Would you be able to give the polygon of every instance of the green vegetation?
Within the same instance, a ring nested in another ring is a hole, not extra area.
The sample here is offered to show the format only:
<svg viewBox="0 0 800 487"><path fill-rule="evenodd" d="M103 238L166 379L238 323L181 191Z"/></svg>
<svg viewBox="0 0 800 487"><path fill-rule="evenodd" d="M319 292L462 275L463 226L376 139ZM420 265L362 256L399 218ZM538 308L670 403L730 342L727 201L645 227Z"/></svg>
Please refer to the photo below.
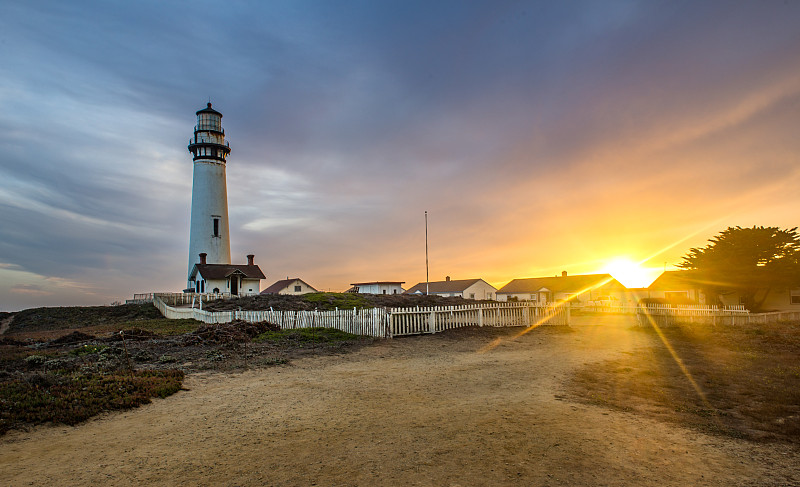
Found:
<svg viewBox="0 0 800 487"><path fill-rule="evenodd" d="M704 283L706 295L714 297L735 292L741 296L746 307L751 310L757 310L761 308L770 290L792 289L800 285L800 236L795 229L781 229L777 227L760 227L744 228L738 227L730 227L711 239L705 248L691 248L678 267L693 271L697 280Z"/></svg>
<svg viewBox="0 0 800 487"><path fill-rule="evenodd" d="M253 341L259 343L269 342L277 344L298 343L324 343L354 341L361 340L362 337L331 328L306 328L304 329L269 331L259 334Z"/></svg>
<svg viewBox="0 0 800 487"><path fill-rule="evenodd" d="M129 305L82 307L57 307L28 309L15 313L11 328L12 332L26 331L24 332L67 329L89 327L101 325L111 325L150 320L162 319L162 314L151 304L131 304Z"/></svg>
<svg viewBox="0 0 800 487"><path fill-rule="evenodd" d="M352 293L342 293L318 292L303 295L303 300L314 305L321 310L348 309L358 308L358 309L374 307L364 295Z"/></svg>
<svg viewBox="0 0 800 487"><path fill-rule="evenodd" d="M169 319L161 317L160 318L135 321L128 321L117 324L113 327L115 330L134 331L142 330L162 336L176 336L195 331L204 323L191 319Z"/></svg>
<svg viewBox="0 0 800 487"><path fill-rule="evenodd" d="M630 332L651 334L651 345L634 354L583 368L571 383L578 396L588 402L630 411L636 411L669 421L674 421L708 431L738 437L800 441L800 368L796 359L800 353L800 323L779 323L764 325L740 325L729 327L688 324L658 329L637 327Z"/></svg>
<svg viewBox="0 0 800 487"><path fill-rule="evenodd" d="M178 370L159 371L137 371L131 374L118 372L113 374L56 372L40 373L26 377L0 381L0 435L21 424L40 424L49 422L72 425L79 423L102 411L127 409L148 403L152 397L166 397L180 390L184 374Z"/></svg>

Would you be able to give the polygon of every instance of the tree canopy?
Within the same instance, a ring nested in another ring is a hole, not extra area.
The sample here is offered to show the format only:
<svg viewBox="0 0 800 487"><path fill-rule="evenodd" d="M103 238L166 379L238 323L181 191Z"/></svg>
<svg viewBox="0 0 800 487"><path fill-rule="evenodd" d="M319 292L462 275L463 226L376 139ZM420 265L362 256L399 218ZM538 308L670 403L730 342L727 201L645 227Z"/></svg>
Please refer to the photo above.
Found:
<svg viewBox="0 0 800 487"><path fill-rule="evenodd" d="M678 267L694 271L696 278L705 284L708 297L715 297L721 294L739 293L748 309L759 309L770 290L784 290L800 286L800 236L797 232L797 227L791 229L757 226L750 228L736 227L728 228L709 240L709 244L702 248L691 248Z"/></svg>

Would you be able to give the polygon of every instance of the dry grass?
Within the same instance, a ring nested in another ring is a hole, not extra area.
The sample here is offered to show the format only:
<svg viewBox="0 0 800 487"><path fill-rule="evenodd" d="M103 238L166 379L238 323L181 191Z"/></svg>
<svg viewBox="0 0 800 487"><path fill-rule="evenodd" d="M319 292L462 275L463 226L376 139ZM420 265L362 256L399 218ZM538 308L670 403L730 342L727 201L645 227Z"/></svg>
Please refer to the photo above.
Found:
<svg viewBox="0 0 800 487"><path fill-rule="evenodd" d="M709 431L754 440L800 441L800 323L781 323L769 325L751 325L732 327L711 327L707 325L687 324L664 328L637 328L631 331L650 335L652 346L611 361L584 367L573 379L571 385L579 400L645 414Z"/></svg>

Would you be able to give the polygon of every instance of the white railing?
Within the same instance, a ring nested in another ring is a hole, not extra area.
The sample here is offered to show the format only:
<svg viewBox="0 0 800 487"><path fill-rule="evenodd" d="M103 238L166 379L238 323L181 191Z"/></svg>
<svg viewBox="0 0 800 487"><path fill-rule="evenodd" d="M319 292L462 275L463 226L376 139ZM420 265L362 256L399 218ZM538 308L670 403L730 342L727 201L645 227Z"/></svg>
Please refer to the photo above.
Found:
<svg viewBox="0 0 800 487"><path fill-rule="evenodd" d="M211 312L194 307L188 308L179 308L168 305L158 293L153 299L154 306L168 319L193 319L206 323L226 323L236 320L251 322L268 322L279 325L283 329L322 327L333 328L353 334L377 337L388 337L439 332L450 329L467 326L503 326L568 325L570 319L569 308L562 306L536 306L525 303L494 303L444 307L408 308L376 308L323 311L293 311L261 310L254 311L242 310Z"/></svg>

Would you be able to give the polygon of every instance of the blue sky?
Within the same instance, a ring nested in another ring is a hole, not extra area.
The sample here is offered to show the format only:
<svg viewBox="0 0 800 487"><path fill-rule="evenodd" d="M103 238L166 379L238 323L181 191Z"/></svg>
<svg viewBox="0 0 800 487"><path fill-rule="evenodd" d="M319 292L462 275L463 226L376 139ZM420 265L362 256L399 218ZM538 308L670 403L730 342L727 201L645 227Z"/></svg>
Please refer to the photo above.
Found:
<svg viewBox="0 0 800 487"><path fill-rule="evenodd" d="M800 62L800 1L748 2L500 2L328 1L244 2L0 2L0 311L47 305L109 304L139 292L181 290L185 284L192 164L186 147L198 111L209 99L224 115L223 122L232 150L227 169L233 260L252 252L268 277L263 286L288 276L301 278L323 290L345 290L351 282L374 280L424 281L424 210L429 211L432 279L481 277L500 286L512 278L599 271L608 260L624 256L660 269L729 225L797 227L800 204Z"/></svg>

